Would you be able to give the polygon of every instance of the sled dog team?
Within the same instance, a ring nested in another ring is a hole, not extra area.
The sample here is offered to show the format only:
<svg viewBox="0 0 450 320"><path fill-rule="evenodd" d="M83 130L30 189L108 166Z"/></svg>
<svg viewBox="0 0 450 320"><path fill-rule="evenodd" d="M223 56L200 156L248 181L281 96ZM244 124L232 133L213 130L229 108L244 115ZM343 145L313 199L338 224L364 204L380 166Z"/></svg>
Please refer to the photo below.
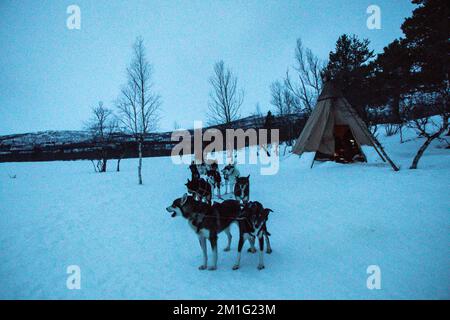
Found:
<svg viewBox="0 0 450 320"><path fill-rule="evenodd" d="M217 165L215 162L210 165L204 163L200 164L195 164L193 161L189 168L191 172L191 179L186 184L189 193L193 195L197 200L201 201L206 200L210 205L213 194L216 193L217 197L221 199L221 186L225 185L225 193L231 192L232 188L234 188L234 195L236 199L245 203L248 202L249 196L249 177L240 177L240 173L234 164L229 164L221 170L224 179L224 183L222 183L222 178Z"/></svg>
<svg viewBox="0 0 450 320"><path fill-rule="evenodd" d="M264 269L264 242L266 246L268 255L272 252L269 239L270 234L267 229L266 223L271 209L265 208L259 201L249 201L250 189L249 176L240 178L240 173L234 164L229 164L221 170L225 183L222 184L217 163L207 164L195 164L193 161L189 168L191 172L191 179L186 182L187 192L180 198L174 200L172 204L166 209L172 217L181 216L188 220L188 224L198 236L203 255L203 261L199 268L201 270L216 270L218 257L217 242L219 233L224 232L227 236L228 242L224 251L230 251L232 236L229 229L234 222L239 228L238 255L232 270L239 269L243 244L247 239L251 245L247 252L256 253L255 242L258 238L259 248L259 257L258 270ZM215 192L220 199L220 188L224 184L226 194L234 188L234 196L236 198L212 203L212 198ZM208 268L207 240L209 240L212 251L212 259Z"/></svg>

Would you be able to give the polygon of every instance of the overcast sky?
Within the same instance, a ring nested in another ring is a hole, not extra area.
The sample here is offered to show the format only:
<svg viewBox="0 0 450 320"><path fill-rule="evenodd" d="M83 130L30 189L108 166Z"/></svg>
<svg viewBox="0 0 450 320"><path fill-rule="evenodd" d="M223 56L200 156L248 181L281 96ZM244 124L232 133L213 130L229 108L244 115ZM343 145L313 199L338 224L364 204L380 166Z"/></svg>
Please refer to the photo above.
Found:
<svg viewBox="0 0 450 320"><path fill-rule="evenodd" d="M79 130L90 115L90 108L100 100L111 108L125 79L125 69L131 58L131 46L138 35L144 38L148 57L154 68L155 89L163 96L160 130L171 130L175 120L183 127L191 128L194 120L204 120L210 88L208 81L215 62L222 59L238 75L239 84L246 91L242 113L243 117L253 112L258 101L265 112L270 106L270 84L283 76L287 68L293 64L295 42L298 37L321 58L326 59L340 34L351 33L370 40L372 48L377 52L394 39L402 35L400 26L406 16L410 16L414 6L408 0L357 0L203 1L71 0L45 0L40 1L0 0L0 134L18 133L47 130ZM73 3L81 8L81 30L69 30L66 26L66 7ZM381 8L382 30L370 30L366 27L367 7L373 3Z"/></svg>

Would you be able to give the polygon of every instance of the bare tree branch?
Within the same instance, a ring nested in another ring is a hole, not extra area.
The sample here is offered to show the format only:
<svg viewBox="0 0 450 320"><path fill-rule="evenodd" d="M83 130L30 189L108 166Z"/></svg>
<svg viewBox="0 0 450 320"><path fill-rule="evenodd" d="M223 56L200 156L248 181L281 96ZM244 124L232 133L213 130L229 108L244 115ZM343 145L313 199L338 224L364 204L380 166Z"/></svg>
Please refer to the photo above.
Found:
<svg viewBox="0 0 450 320"><path fill-rule="evenodd" d="M440 92L428 94L420 93L412 96L409 100L408 116L411 120L409 121L408 126L416 130L419 137L425 138L425 141L419 149L414 158L410 167L410 169L416 169L421 158L424 153L433 140L440 139L440 136L448 129L449 125L450 109L448 103L449 87L449 83L447 80L447 88ZM441 121L437 122L431 117L414 117L415 107L418 105L426 105L436 114L440 116Z"/></svg>
<svg viewBox="0 0 450 320"><path fill-rule="evenodd" d="M98 172L106 172L107 161L109 157L108 150L110 148L109 144L111 144L113 140L113 134L118 131L118 125L117 120L111 110L103 106L103 102L99 101L98 106L92 108L93 115L86 125L87 129L91 134L92 140L100 150L99 159L97 163Z"/></svg>
<svg viewBox="0 0 450 320"><path fill-rule="evenodd" d="M242 105L244 97L244 93L242 89L238 89L237 82L237 77L233 75L232 71L230 69L226 69L223 60L214 65L214 73L209 81L213 90L210 93L210 101L208 105L208 120L210 124L219 124L223 123L227 124L239 118L240 116L240 109Z"/></svg>
<svg viewBox="0 0 450 320"><path fill-rule="evenodd" d="M152 67L146 58L145 49L142 38L137 38L133 48L133 57L132 61L127 69L128 80L126 85L122 88L120 97L117 101L117 106L120 116L120 122L123 126L124 130L132 134L138 144L139 161L138 172L139 184L142 184L142 177L141 173L142 163L142 153L143 143L146 135L157 128L157 124L159 120L159 112L161 104L161 97L154 92L152 78Z"/></svg>
<svg viewBox="0 0 450 320"><path fill-rule="evenodd" d="M288 68L282 84L278 81L272 85L271 89L272 93L272 103L276 108L279 114L286 114L287 109L289 113L300 112L306 112L310 113L315 105L322 88L322 72L326 64L315 56L311 50L303 47L301 39L297 39L295 54L296 65L292 68L296 71L295 82L291 77L290 73ZM283 112L280 113L280 104L289 103L289 106L282 106Z"/></svg>

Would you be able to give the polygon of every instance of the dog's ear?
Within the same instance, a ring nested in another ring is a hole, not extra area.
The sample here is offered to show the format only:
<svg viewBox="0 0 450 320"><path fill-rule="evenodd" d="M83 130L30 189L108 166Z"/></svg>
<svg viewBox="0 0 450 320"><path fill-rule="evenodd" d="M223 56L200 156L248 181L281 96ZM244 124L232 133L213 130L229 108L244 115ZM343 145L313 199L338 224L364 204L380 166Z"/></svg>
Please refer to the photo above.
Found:
<svg viewBox="0 0 450 320"><path fill-rule="evenodd" d="M250 176L250 173L247 177L248 180Z"/></svg>
<svg viewBox="0 0 450 320"><path fill-rule="evenodd" d="M263 219L267 219L270 212L274 212L270 209L265 209L264 208L263 213L262 215Z"/></svg>
<svg viewBox="0 0 450 320"><path fill-rule="evenodd" d="M189 194L185 193L182 198L181 201L181 205L184 205L186 203L188 196L188 195Z"/></svg>

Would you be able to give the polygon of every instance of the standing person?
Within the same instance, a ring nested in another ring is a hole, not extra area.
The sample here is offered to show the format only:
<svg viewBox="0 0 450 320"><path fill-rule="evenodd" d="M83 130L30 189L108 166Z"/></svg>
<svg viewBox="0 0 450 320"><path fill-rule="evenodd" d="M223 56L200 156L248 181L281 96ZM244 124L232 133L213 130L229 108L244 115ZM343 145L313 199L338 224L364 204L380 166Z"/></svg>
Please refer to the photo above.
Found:
<svg viewBox="0 0 450 320"><path fill-rule="evenodd" d="M267 130L267 150L265 146L261 146L266 152L268 156L270 156L270 152L269 154L268 148L271 144L271 130L273 127L273 120L274 118L270 110L269 110L266 116L265 121L263 128Z"/></svg>
<svg viewBox="0 0 450 320"><path fill-rule="evenodd" d="M269 110L266 116L265 121L263 128L268 130L272 129L273 123L273 118L274 118L270 110Z"/></svg>

